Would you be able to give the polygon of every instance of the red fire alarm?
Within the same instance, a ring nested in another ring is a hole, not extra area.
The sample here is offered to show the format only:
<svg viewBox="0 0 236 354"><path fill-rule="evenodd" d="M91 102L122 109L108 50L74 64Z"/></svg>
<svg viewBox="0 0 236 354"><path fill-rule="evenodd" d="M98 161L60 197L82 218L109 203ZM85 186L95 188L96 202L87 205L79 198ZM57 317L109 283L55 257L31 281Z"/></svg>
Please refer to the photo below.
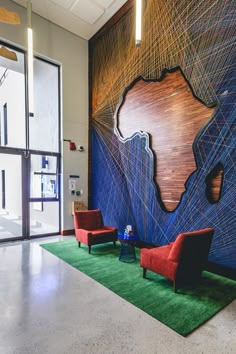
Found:
<svg viewBox="0 0 236 354"><path fill-rule="evenodd" d="M71 151L76 150L76 146L74 142L69 142L69 146L70 150L73 150Z"/></svg>

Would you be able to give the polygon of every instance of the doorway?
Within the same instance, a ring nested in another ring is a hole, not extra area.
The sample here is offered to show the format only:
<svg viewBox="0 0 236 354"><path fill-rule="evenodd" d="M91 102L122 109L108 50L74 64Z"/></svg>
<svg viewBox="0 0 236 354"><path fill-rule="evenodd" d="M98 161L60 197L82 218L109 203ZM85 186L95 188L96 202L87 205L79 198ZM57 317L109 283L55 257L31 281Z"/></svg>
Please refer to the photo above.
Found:
<svg viewBox="0 0 236 354"><path fill-rule="evenodd" d="M25 52L13 46L0 42L10 50L14 50L17 56L16 63L0 56L0 242L19 239L25 239L58 234L60 230L60 109L60 66L37 57L34 58L34 114L29 114L27 104L28 100Z"/></svg>

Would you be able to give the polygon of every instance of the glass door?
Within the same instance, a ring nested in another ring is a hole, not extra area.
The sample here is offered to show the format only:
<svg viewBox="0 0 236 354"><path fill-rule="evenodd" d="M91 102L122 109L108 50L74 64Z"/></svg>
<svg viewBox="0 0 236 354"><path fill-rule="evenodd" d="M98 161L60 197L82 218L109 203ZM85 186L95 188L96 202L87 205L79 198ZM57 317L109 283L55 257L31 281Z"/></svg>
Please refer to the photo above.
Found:
<svg viewBox="0 0 236 354"><path fill-rule="evenodd" d="M30 236L34 237L40 235L59 233L59 186L60 182L59 177L59 159L57 154L43 155L38 153L36 154L31 154L30 159Z"/></svg>
<svg viewBox="0 0 236 354"><path fill-rule="evenodd" d="M29 117L29 140L30 164L29 168L30 182L30 192L29 231L30 237L35 237L41 235L54 234L58 234L60 229L60 190L59 186L60 182L59 164L60 154L60 122L59 118L60 114L59 91L60 83L59 67L53 64L39 58L35 58L34 63L34 115Z"/></svg>
<svg viewBox="0 0 236 354"><path fill-rule="evenodd" d="M23 234L24 234L23 230L25 225L23 223L24 216L22 212L23 208L22 207L23 203L22 194L22 155L10 154L4 153L0 153L0 240L6 240L21 239Z"/></svg>

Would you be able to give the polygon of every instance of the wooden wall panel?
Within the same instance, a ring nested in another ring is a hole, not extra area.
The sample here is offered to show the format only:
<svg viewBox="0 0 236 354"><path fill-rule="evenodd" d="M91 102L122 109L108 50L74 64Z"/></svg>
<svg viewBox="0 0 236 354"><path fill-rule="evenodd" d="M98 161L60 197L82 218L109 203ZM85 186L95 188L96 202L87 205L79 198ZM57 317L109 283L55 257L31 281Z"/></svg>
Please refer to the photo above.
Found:
<svg viewBox="0 0 236 354"><path fill-rule="evenodd" d="M213 169L208 175L206 178L206 194L207 198L210 203L215 203L219 202L221 195L223 182L224 170L223 164L220 161Z"/></svg>
<svg viewBox="0 0 236 354"><path fill-rule="evenodd" d="M174 72L167 73L161 81L145 81L141 79L131 86L124 98L124 102L120 108L117 119L117 127L122 137L126 138L130 137L138 130L144 131L150 134L151 138L151 148L155 156L155 180L159 187L162 201L168 211L172 211L176 208L185 189L184 185L187 179L196 168L192 145L196 136L202 127L210 118L215 108L209 108L194 97L187 82L179 69Z"/></svg>

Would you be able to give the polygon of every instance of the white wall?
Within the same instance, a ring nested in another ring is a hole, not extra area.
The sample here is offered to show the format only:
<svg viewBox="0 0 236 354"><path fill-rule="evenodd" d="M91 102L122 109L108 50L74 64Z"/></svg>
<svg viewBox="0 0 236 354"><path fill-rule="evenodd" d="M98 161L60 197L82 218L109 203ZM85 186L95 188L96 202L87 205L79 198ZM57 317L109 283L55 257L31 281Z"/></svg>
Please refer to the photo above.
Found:
<svg viewBox="0 0 236 354"><path fill-rule="evenodd" d="M85 152L69 151L67 142L62 143L62 173L63 177L62 186L62 230L73 229L73 220L71 214L71 201L77 199L69 193L68 185L69 175L73 174L80 175L78 182L78 189L83 189L82 201L87 205L88 191L88 187L87 183L88 179L88 41L82 39L36 15L33 15L32 22L34 33L34 53L61 64L62 70L62 137L66 139L70 139L85 147ZM9 0L0 0L0 5L18 13L21 18L21 23L18 27L0 23L0 34L1 38L26 49L26 32L27 16L26 9Z"/></svg>

